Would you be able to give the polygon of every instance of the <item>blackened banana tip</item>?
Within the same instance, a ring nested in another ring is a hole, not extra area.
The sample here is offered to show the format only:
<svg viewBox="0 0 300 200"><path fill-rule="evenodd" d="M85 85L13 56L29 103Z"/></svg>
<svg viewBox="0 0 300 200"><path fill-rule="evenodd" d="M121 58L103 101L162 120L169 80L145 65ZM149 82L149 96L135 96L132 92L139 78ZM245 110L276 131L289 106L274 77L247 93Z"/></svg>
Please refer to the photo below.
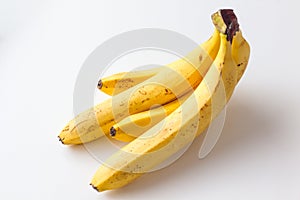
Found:
<svg viewBox="0 0 300 200"><path fill-rule="evenodd" d="M111 127L110 130L110 134L113 138L116 134L116 129L113 127Z"/></svg>
<svg viewBox="0 0 300 200"><path fill-rule="evenodd" d="M101 89L103 85L101 78L98 82L98 86L97 84L98 89Z"/></svg>
<svg viewBox="0 0 300 200"><path fill-rule="evenodd" d="M61 136L58 136L59 140L62 144L64 144L63 140L59 137Z"/></svg>
<svg viewBox="0 0 300 200"><path fill-rule="evenodd" d="M100 192L96 186L94 186L91 182L90 184L93 188L94 189L98 192Z"/></svg>
<svg viewBox="0 0 300 200"><path fill-rule="evenodd" d="M233 38L237 31L239 31L239 25L238 20L233 10L231 9L221 9L220 12L224 22L226 25L226 33L228 41L230 41L232 43Z"/></svg>

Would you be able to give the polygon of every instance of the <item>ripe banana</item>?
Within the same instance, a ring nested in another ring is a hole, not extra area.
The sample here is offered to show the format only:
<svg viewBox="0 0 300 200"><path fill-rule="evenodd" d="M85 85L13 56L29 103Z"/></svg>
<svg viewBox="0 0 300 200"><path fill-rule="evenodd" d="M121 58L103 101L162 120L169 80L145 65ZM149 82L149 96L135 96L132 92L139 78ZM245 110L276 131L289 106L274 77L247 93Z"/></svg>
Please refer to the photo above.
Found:
<svg viewBox="0 0 300 200"><path fill-rule="evenodd" d="M96 190L101 191L119 188L131 182L163 161L194 140L194 137L198 135L206 129L210 123L224 107L231 96L237 82L238 77L236 63L233 61L231 51L232 48L231 43L232 39L238 30L238 26L236 18L232 10L222 10L213 15L213 21L222 27L226 26L225 30L221 29L217 26L220 32L221 44L218 54L214 62L202 81L191 96L177 109L166 118L165 122L161 122L158 126L165 123L164 128L157 131L155 126L133 141L124 147L108 159L98 170L92 179L91 184ZM196 101L197 106L194 107Z"/></svg>
<svg viewBox="0 0 300 200"><path fill-rule="evenodd" d="M68 123L59 135L59 140L64 144L79 144L92 141L104 135L109 135L110 129L112 125L130 115L138 113L149 109L154 105L163 105L172 101L190 91L198 86L202 79L202 75L205 75L215 57L219 49L220 41L217 29L211 38L200 47L194 50L184 58L170 64L160 72L145 81L118 94L111 98L80 114Z"/></svg>
<svg viewBox="0 0 300 200"><path fill-rule="evenodd" d="M175 110L191 95L191 91L187 94L186 94L182 97L164 105L150 110L145 111L132 115L129 116L125 118L111 127L110 132L111 137L117 140L125 142L129 142L133 140L152 127L158 123Z"/></svg>
<svg viewBox="0 0 300 200"><path fill-rule="evenodd" d="M176 100L175 102L171 102L161 107L148 111L146 111L129 116L112 126L110 130L110 135L111 133L112 138L125 142L129 142L135 139L147 130L149 129L162 120L168 115L172 112L178 107L180 106L180 102ZM237 65L237 81L238 83L243 74L245 70L248 63L250 53L250 49L249 45L242 35L240 30L235 34L237 35L233 38L232 45L232 57ZM185 95L185 97L189 95Z"/></svg>
<svg viewBox="0 0 300 200"><path fill-rule="evenodd" d="M119 73L100 79L98 83L98 89L107 94L112 96L124 91L148 79L163 70L160 66L152 69ZM250 49L248 44L242 36L240 31L235 34L237 35L233 41L232 48L232 54L233 58L238 65L239 68L243 68L243 66L247 66L247 61L248 63ZM239 78L241 78L245 68L243 70L239 69ZM235 44L238 42L240 44Z"/></svg>
<svg viewBox="0 0 300 200"><path fill-rule="evenodd" d="M144 81L152 77L162 71L163 71L164 67L156 67L156 68L145 70L126 72L119 73L111 75L112 76L105 77L99 80L97 85L98 89L107 94L112 96L120 93ZM168 65L167 66L171 68L177 65L177 62L180 63L180 59ZM204 45L204 49L205 47L205 43Z"/></svg>
<svg viewBox="0 0 300 200"><path fill-rule="evenodd" d="M98 83L98 89L107 94L112 96L120 93L144 81L155 75L161 71L162 71L162 67L157 67L152 69L146 70L135 71L119 73L100 79Z"/></svg>

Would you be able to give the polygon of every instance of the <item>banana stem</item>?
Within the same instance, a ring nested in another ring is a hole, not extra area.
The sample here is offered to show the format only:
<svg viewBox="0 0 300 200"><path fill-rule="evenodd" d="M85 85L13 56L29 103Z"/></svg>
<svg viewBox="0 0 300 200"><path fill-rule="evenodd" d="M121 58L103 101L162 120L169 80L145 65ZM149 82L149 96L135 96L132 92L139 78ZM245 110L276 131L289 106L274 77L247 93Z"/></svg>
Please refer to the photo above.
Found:
<svg viewBox="0 0 300 200"><path fill-rule="evenodd" d="M227 37L227 41L231 41L229 42L232 43L233 38L239 30L239 26L237 18L232 9L222 9L212 15L211 17L213 22L215 26L219 31L221 33L225 34Z"/></svg>

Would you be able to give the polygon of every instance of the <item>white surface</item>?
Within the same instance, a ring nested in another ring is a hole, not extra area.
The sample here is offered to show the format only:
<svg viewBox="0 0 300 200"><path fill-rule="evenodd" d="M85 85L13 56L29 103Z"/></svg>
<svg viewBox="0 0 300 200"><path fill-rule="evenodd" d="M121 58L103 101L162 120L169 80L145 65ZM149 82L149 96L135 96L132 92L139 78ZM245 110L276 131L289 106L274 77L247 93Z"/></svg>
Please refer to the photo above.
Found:
<svg viewBox="0 0 300 200"><path fill-rule="evenodd" d="M296 19L300 18L297 1L266 0L262 1L169 1L89 1L51 0L46 1L30 0L25 1L17 0L7 1L1 0L0 5L0 97L1 149L0 193L1 199L73 199L184 199L225 199L298 200L300 196L300 160L299 107L300 96L299 61L299 31ZM200 43L208 37L212 30L210 14L223 6L234 7L245 35L252 47L252 54L248 69L233 97L229 105L225 127L221 137L212 153L205 160L198 160L199 138L192 146L178 161L168 168L146 175L123 189L97 194L88 184L99 164L81 146L67 147L60 144L56 137L67 121L72 118L73 89L77 74L84 60L94 48L112 36L128 30L147 27L170 29L186 35Z"/></svg>

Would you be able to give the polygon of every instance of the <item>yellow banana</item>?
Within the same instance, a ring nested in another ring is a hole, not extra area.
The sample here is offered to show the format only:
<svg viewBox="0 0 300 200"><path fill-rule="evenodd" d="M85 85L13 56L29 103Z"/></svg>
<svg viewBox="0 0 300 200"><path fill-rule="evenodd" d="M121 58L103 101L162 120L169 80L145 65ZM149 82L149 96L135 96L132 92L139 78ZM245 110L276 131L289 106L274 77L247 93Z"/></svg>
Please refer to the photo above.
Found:
<svg viewBox="0 0 300 200"><path fill-rule="evenodd" d="M153 68L153 69L118 73L101 79L100 79L98 83L98 89L105 93L109 95L115 95L128 89L146 80L163 70L161 67ZM242 36L240 32L236 32L237 35L233 41L232 48L232 54L233 58L238 64L240 68L247 65L250 49L248 44ZM243 70L239 70L239 77L242 77L242 74L245 69ZM238 42L240 44L235 44Z"/></svg>
<svg viewBox="0 0 300 200"><path fill-rule="evenodd" d="M120 93L144 81L152 77L162 71L163 71L164 67L157 67L152 69L128 72L124 72L111 75L112 76L105 77L99 80L97 85L98 89L107 94L112 96ZM182 65L182 61L181 59L165 66L172 68L173 66ZM205 48L206 44L203 44L204 48ZM215 51L215 56L217 51Z"/></svg>
<svg viewBox="0 0 300 200"><path fill-rule="evenodd" d="M124 72L111 75L112 76L105 77L99 80L97 88L108 95L115 95L120 93L144 81L155 75L161 71L162 71L162 67L157 67L152 69L146 70L134 71L128 72Z"/></svg>
<svg viewBox="0 0 300 200"><path fill-rule="evenodd" d="M100 79L98 83L98 89L109 95L115 95L128 89L146 80L160 72L162 70L161 66L153 69L136 71L126 72L116 74ZM247 66L247 63L249 59L249 55L250 49L249 45L246 40L242 37L241 32L236 32L237 35L233 41L232 48L233 48L232 53L233 58L238 64L239 68L243 68L243 66ZM241 78L245 68L243 70L239 70L239 77Z"/></svg>
<svg viewBox="0 0 300 200"><path fill-rule="evenodd" d="M115 139L125 142L129 142L133 140L165 118L167 116L179 107L182 102L184 102L191 93L187 93L189 94L186 94L182 97L164 105L156 108L138 113L127 117L122 120L111 127L110 131L110 135Z"/></svg>
<svg viewBox="0 0 300 200"><path fill-rule="evenodd" d="M161 125L163 122L152 128L142 135L124 147L108 159L98 170L92 179L91 184L96 190L101 191L119 188L131 182L184 147L189 143L193 141L194 137L198 135L207 128L213 118L215 118L224 107L231 96L237 82L237 70L236 65L232 58L231 51L231 43L233 35L239 28L235 17L235 22L227 16L234 17L232 10L222 10L212 16L218 19L217 23L226 24L226 32L220 29L221 45L213 66L208 71L204 79L190 97L177 109L167 117L166 117L163 128L157 131L156 127ZM198 106L194 107L195 101ZM229 25L232 21L234 24Z"/></svg>
<svg viewBox="0 0 300 200"><path fill-rule="evenodd" d="M200 47L189 53L186 57L168 65L170 68L166 68L154 76L139 84L126 90L82 113L77 116L67 124L58 137L63 144L79 144L92 141L104 135L109 135L110 129L112 125L130 115L148 110L154 105L163 105L172 101L190 91L198 86L202 79L202 75L206 74L219 49L220 41L218 34L218 31L215 31L212 37Z"/></svg>
<svg viewBox="0 0 300 200"><path fill-rule="evenodd" d="M129 142L133 140L144 132L152 127L176 109L180 105L177 99L175 102L171 102L167 104L162 107L157 108L150 111L146 111L129 116L114 125L110 130L111 136L115 139L125 142ZM118 87L116 90L116 85L110 85L110 90L113 91L113 90L117 91L121 90L123 91L143 81L142 77L146 79L149 78L160 71L162 68L154 68L156 69L138 71L134 72L126 72L114 75L103 79L107 83L109 79L118 82ZM237 65L237 81L238 83L243 74L248 64L250 53L250 47L247 41L243 37L240 30L235 34L237 35L233 38L232 47L232 55L233 59ZM128 81L133 85L125 84L125 80L129 80L129 79L133 81ZM126 79L122 78L122 77L126 76Z"/></svg>
<svg viewBox="0 0 300 200"><path fill-rule="evenodd" d="M180 106L180 102L176 101L167 104L162 107L157 108L149 111L146 111L129 116L112 126L110 130L111 136L115 139L125 142L129 142L133 140L162 120L168 115L172 112L178 107ZM241 31L238 31L233 39L232 46L232 57L237 65L237 81L239 81L243 74L247 66L250 53L250 49L249 45L242 35Z"/></svg>

